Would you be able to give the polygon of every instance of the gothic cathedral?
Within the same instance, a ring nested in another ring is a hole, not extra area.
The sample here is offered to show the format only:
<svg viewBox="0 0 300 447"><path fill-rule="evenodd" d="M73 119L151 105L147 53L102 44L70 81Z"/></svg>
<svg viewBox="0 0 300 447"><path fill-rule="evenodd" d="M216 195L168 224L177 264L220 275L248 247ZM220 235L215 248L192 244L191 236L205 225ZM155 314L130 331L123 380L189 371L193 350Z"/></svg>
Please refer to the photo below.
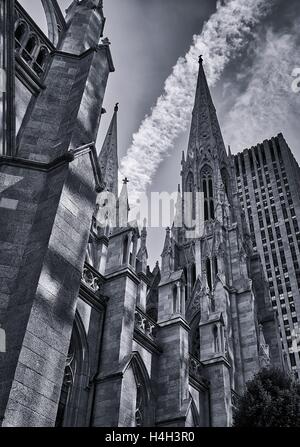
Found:
<svg viewBox="0 0 300 447"><path fill-rule="evenodd" d="M0 325L6 332L6 353L0 353L0 422L3 426L184 427L230 427L232 422L233 409L247 382L261 367L271 364L282 367L276 316L273 312L259 254L252 249L250 234L238 198L233 159L226 151L201 58L188 148L181 161L182 193L190 192L196 201L196 191L203 194L204 227L201 235L191 238L186 235L190 228L175 226L167 229L161 264L151 270L148 265L147 228L140 229L133 224L103 229L97 223L98 193L105 191L127 198L127 184L118 192L118 177L117 104L102 149L98 156L95 143L103 110L102 105L108 77L114 68L108 39L102 39L105 20L101 0L73 1L64 18L54 0L44 2L50 35L46 37L20 5L16 2L12 36L16 54L15 69L18 125L16 143L7 140L0 158L1 179L10 184L1 200L0 233Z"/></svg>

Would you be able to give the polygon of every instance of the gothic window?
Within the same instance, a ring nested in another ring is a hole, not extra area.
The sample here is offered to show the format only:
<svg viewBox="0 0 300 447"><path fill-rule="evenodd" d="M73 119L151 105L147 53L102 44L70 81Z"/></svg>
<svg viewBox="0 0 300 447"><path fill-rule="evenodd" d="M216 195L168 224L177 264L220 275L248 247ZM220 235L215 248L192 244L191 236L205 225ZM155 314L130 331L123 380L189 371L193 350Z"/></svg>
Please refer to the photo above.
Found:
<svg viewBox="0 0 300 447"><path fill-rule="evenodd" d="M206 268L207 282L209 289L212 290L212 275L211 262L209 258L206 261Z"/></svg>
<svg viewBox="0 0 300 447"><path fill-rule="evenodd" d="M62 427L64 422L64 418L66 411L70 398L74 384L74 378L76 371L76 360L74 348L71 343L71 346L67 357L63 383L62 386L56 422L56 427Z"/></svg>
<svg viewBox="0 0 300 447"><path fill-rule="evenodd" d="M201 183L201 189L204 195L204 219L205 221L214 220L215 216L214 209L214 197L213 184L212 171L210 167L209 166L205 166L201 171L200 175Z"/></svg>
<svg viewBox="0 0 300 447"><path fill-rule="evenodd" d="M56 427L82 426L84 423L77 409L81 408L82 414L85 414L86 407L86 402L82 397L87 386L89 366L88 353L86 334L83 324L78 314L76 313L73 330L70 343L69 351L66 359L64 376L56 420Z"/></svg>
<svg viewBox="0 0 300 447"><path fill-rule="evenodd" d="M127 264L128 260L128 236L126 236L123 241L123 259L122 263L125 264Z"/></svg>
<svg viewBox="0 0 300 447"><path fill-rule="evenodd" d="M48 49L44 47L43 47L40 49L35 62L34 67L35 72L40 76L43 72L46 64L47 58L49 54Z"/></svg>
<svg viewBox="0 0 300 447"><path fill-rule="evenodd" d="M28 40L22 53L22 56L26 62L31 62L33 58L33 54L38 44L35 36L31 35Z"/></svg>
<svg viewBox="0 0 300 447"><path fill-rule="evenodd" d="M135 353L132 362L132 366L135 379L136 389L135 414L135 427L148 427L153 426L154 422L154 405L153 398L149 376L145 366L139 354Z"/></svg>

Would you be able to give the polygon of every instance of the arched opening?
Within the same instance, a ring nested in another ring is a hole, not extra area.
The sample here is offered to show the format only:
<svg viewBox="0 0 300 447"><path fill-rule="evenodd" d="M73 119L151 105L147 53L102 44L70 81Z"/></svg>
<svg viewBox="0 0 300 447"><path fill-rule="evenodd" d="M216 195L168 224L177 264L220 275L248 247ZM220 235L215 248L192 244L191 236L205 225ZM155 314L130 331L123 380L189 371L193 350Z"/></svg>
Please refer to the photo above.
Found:
<svg viewBox="0 0 300 447"><path fill-rule="evenodd" d="M214 191L213 184L212 169L206 164L200 172L200 179L201 189L203 193L204 197L204 221L215 220L214 203Z"/></svg>
<svg viewBox="0 0 300 447"><path fill-rule="evenodd" d="M21 47L22 43L23 42L25 38L27 33L27 29L28 29L25 23L22 22L18 24L15 30L16 47L17 49Z"/></svg>
<svg viewBox="0 0 300 447"><path fill-rule="evenodd" d="M136 390L135 415L135 427L149 427L153 426L154 422L154 411L153 398L149 376L146 368L143 361L138 353L134 353L131 363L136 384Z"/></svg>
<svg viewBox="0 0 300 447"><path fill-rule="evenodd" d="M42 47L39 51L39 52L34 65L34 70L38 73L36 74L40 75L43 73L49 53L47 49L48 48Z"/></svg>
<svg viewBox="0 0 300 447"><path fill-rule="evenodd" d="M37 40L35 36L30 36L26 44L22 53L22 57L24 58L26 62L28 62L32 61L33 57L32 57L35 50L37 46Z"/></svg>
<svg viewBox="0 0 300 447"><path fill-rule="evenodd" d="M85 330L80 317L78 313L76 313L73 330L70 342L69 351L66 360L64 376L58 408L55 426L58 427L67 427L83 425L83 421L79 421L80 417L79 412L84 414L88 400L84 401L84 392L87 386L89 365L87 342Z"/></svg>
<svg viewBox="0 0 300 447"><path fill-rule="evenodd" d="M123 249L122 247L123 257L122 264L127 264L128 260L128 236L125 236L124 240L123 241Z"/></svg>
<svg viewBox="0 0 300 447"><path fill-rule="evenodd" d="M26 53L32 54L37 45L37 41L35 37L33 36L31 36L28 40L26 44L25 49L28 52Z"/></svg>
<svg viewBox="0 0 300 447"><path fill-rule="evenodd" d="M211 262L209 258L207 258L206 263L206 267L207 283L210 290L211 292L212 288L212 275Z"/></svg>

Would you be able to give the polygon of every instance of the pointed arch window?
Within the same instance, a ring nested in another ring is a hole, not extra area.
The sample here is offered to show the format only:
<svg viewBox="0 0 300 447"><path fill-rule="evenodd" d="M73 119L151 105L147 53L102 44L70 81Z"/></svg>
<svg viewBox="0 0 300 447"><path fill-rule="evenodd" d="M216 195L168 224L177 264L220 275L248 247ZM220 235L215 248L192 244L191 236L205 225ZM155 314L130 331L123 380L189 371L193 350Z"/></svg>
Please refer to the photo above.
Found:
<svg viewBox="0 0 300 447"><path fill-rule="evenodd" d="M27 41L27 42L22 52L22 58L28 63L30 63L33 59L33 54L38 45L38 43L37 38L33 35L31 35Z"/></svg>
<svg viewBox="0 0 300 447"><path fill-rule="evenodd" d="M58 408L55 425L57 427L69 427L84 426L84 414L87 409L85 400L84 399L84 390L86 389L88 382L88 373L90 368L88 354L88 347L85 330L80 316L76 313L68 354L66 359L64 375ZM82 416L78 411L79 405L82 410Z"/></svg>
<svg viewBox="0 0 300 447"><path fill-rule="evenodd" d="M44 47L40 48L40 49L35 62L34 65L34 70L39 76L43 74L45 67L46 63L49 53L48 49Z"/></svg>
<svg viewBox="0 0 300 447"><path fill-rule="evenodd" d="M15 30L16 49L18 49L21 47L24 40L28 31L28 29L27 25L23 22L19 22Z"/></svg>
<svg viewBox="0 0 300 447"><path fill-rule="evenodd" d="M213 181L212 170L207 164L201 171L200 175L201 185L201 189L204 194L204 221L214 220L215 216L214 205L214 194Z"/></svg>

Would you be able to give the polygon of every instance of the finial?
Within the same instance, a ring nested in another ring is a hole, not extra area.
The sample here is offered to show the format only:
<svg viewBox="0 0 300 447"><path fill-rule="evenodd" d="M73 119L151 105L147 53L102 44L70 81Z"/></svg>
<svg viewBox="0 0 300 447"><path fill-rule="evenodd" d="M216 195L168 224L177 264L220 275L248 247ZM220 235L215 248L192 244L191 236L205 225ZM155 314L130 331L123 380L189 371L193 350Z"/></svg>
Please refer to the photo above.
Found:
<svg viewBox="0 0 300 447"><path fill-rule="evenodd" d="M118 112L119 108L119 103L116 103L114 110L116 112Z"/></svg>
<svg viewBox="0 0 300 447"><path fill-rule="evenodd" d="M126 177L122 180L124 185L127 185L129 182L128 178Z"/></svg>
<svg viewBox="0 0 300 447"><path fill-rule="evenodd" d="M199 64L201 64L202 66L203 61L203 57L201 54L199 57Z"/></svg>
<svg viewBox="0 0 300 447"><path fill-rule="evenodd" d="M103 39L102 40L102 44L106 46L112 45L111 44L111 43L107 37Z"/></svg>

